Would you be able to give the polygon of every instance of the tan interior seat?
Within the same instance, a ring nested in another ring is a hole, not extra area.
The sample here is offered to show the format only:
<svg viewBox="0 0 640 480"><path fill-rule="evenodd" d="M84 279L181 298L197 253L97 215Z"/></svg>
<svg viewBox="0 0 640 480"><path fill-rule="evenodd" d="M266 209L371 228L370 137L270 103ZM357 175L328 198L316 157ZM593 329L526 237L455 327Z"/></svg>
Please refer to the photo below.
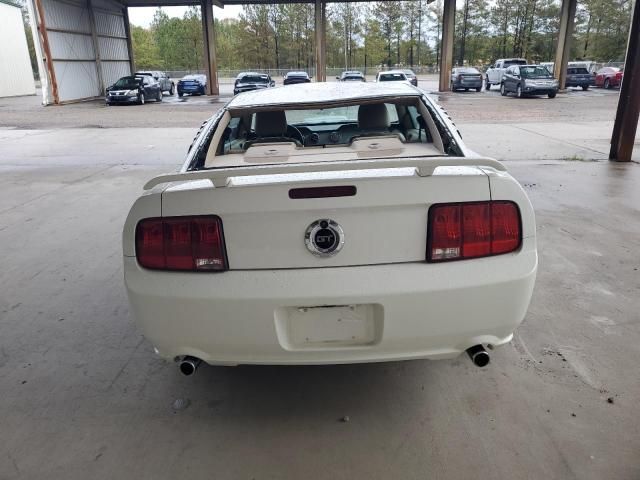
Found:
<svg viewBox="0 0 640 480"><path fill-rule="evenodd" d="M376 133L381 134L396 134L404 143L405 137L399 130L390 131L390 122L387 107L384 103L379 103L377 104L367 104L361 105L358 109L358 126L361 132L368 134Z"/></svg>

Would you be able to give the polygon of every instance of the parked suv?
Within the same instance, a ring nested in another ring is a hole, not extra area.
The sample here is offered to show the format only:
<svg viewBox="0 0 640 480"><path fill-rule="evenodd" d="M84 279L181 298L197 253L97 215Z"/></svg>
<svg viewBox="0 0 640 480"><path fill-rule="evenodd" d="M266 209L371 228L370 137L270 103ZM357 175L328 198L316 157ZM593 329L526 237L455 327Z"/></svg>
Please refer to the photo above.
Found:
<svg viewBox="0 0 640 480"><path fill-rule="evenodd" d="M168 76L165 72L155 71L140 71L135 73L136 76L152 76L159 84L161 88L162 92L166 92L173 96L174 92L175 84Z"/></svg>
<svg viewBox="0 0 640 480"><path fill-rule="evenodd" d="M512 65L526 65L527 63L526 59L518 58L509 58L507 59L498 59L494 64L490 66L486 72L486 90L490 90L491 85L500 85L502 80L503 75L508 67Z"/></svg>
<svg viewBox="0 0 640 480"><path fill-rule="evenodd" d="M529 95L548 95L549 98L554 98L558 90L558 82L550 73L546 67L539 65L511 65L504 73L500 87L501 95L506 96L508 92L514 92L518 98Z"/></svg>

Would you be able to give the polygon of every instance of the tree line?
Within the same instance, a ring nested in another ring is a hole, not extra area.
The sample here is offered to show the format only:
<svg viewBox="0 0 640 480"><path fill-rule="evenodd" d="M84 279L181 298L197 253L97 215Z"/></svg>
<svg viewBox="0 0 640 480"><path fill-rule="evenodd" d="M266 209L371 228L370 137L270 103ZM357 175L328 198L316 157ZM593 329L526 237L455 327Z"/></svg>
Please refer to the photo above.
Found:
<svg viewBox="0 0 640 480"><path fill-rule="evenodd" d="M432 66L438 64L443 0L427 4L426 0L406 0L362 3L332 3L327 5L327 66L337 68L396 66ZM556 47L560 7L560 0L458 0L455 23L454 63L458 65L483 65L501 57L524 57L531 61L553 61ZM238 19L215 20L216 53L219 69L312 69L315 64L314 6L310 4L245 5ZM198 70L203 68L203 44L199 7L190 7L182 18L170 18L160 9L156 10L150 29L132 26L131 31L136 64L140 69ZM571 58L605 62L624 60L632 5L632 0L581 0L577 12Z"/></svg>

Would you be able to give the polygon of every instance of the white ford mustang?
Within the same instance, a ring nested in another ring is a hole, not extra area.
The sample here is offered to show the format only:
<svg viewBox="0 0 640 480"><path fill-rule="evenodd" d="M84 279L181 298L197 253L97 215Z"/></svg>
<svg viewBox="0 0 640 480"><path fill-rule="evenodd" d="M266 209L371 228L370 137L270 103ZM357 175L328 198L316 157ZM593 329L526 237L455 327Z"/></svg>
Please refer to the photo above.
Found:
<svg viewBox="0 0 640 480"><path fill-rule="evenodd" d="M135 319L162 358L177 360L183 373L192 374L201 361L211 364L326 364L454 357L467 350L476 365L485 366L490 359L486 349L508 343L527 312L535 280L537 265L535 218L526 193L497 160L481 157L468 149L448 115L421 91L409 85L350 84L345 83L305 84L245 93L234 98L201 128L179 173L167 174L150 180L128 215L123 234L125 283Z"/></svg>

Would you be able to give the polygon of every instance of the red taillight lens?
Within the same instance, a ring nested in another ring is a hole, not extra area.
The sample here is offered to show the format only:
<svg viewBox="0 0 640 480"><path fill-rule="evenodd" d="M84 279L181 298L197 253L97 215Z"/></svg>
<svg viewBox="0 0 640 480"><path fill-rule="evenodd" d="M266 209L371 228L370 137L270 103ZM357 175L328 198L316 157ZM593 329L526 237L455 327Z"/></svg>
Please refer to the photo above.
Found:
<svg viewBox="0 0 640 480"><path fill-rule="evenodd" d="M475 258L511 252L519 248L521 242L520 215L518 207L515 203L507 201L478 202L434 205L430 208L427 241L427 261L434 262L463 259Z"/></svg>
<svg viewBox="0 0 640 480"><path fill-rule="evenodd" d="M227 269L222 223L218 216L188 216L144 219L139 222L136 229L136 253L139 264L143 267L151 269L187 271L219 271Z"/></svg>

